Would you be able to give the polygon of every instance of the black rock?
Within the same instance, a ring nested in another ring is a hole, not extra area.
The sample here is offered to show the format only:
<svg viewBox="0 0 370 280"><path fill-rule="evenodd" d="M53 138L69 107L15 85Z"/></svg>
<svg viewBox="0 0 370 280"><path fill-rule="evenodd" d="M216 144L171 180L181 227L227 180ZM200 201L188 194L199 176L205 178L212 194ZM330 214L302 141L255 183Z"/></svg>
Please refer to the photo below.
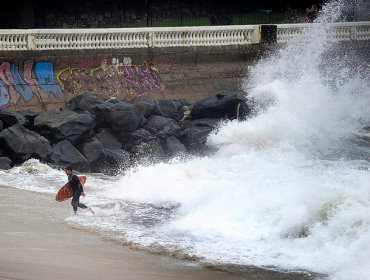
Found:
<svg viewBox="0 0 370 280"><path fill-rule="evenodd" d="M32 128L34 125L34 119L41 114L38 112L34 112L30 110L22 110L24 111L19 111L19 114L23 115L25 118L27 122L26 127Z"/></svg>
<svg viewBox="0 0 370 280"><path fill-rule="evenodd" d="M106 159L103 165L102 172L112 171L117 171L127 169L130 165L130 154L127 152L123 150L119 149L106 149L105 151L106 155Z"/></svg>
<svg viewBox="0 0 370 280"><path fill-rule="evenodd" d="M177 99L176 102L180 103L182 107L185 106L192 106L192 103L186 99Z"/></svg>
<svg viewBox="0 0 370 280"><path fill-rule="evenodd" d="M250 114L251 110L249 106L248 105L246 100L243 100L240 104L239 108L238 112L239 110L239 120L246 120L247 118Z"/></svg>
<svg viewBox="0 0 370 280"><path fill-rule="evenodd" d="M142 117L139 127L144 127L147 123L148 119L143 116Z"/></svg>
<svg viewBox="0 0 370 280"><path fill-rule="evenodd" d="M7 128L16 124L18 124L18 123L22 125L26 124L26 120L24 116L22 114L8 110L4 109L0 109L0 122L1 120L3 124L3 128Z"/></svg>
<svg viewBox="0 0 370 280"><path fill-rule="evenodd" d="M90 165L91 172L99 172L108 173L114 172L118 170L127 168L129 164L130 156L128 153L112 145L108 148L104 146L102 142L96 137L92 140L84 144L82 148L82 152L85 157L89 161ZM118 142L119 146L122 145Z"/></svg>
<svg viewBox="0 0 370 280"><path fill-rule="evenodd" d="M164 158L165 154L165 153L158 139L155 140L141 143L137 146L133 147L131 151L132 155L134 156L136 161L141 162L155 162L160 160Z"/></svg>
<svg viewBox="0 0 370 280"><path fill-rule="evenodd" d="M138 108L143 114L146 118L147 118L154 114L155 110L155 103L150 97L146 96L138 96L130 101L130 103L131 103L138 107Z"/></svg>
<svg viewBox="0 0 370 280"><path fill-rule="evenodd" d="M121 133L119 136L119 140L122 144L125 150L130 150L134 147L139 145L142 143L148 142L158 139L148 131L145 129L141 128L131 133Z"/></svg>
<svg viewBox="0 0 370 280"><path fill-rule="evenodd" d="M183 107L184 105L181 101L173 100L159 100L155 102L155 114L166 118L170 118L175 120L178 121L182 119L184 115Z"/></svg>
<svg viewBox="0 0 370 280"><path fill-rule="evenodd" d="M184 145L174 136L171 136L167 138L165 143L166 149L167 154L172 157L172 156L183 155L186 153L186 149Z"/></svg>
<svg viewBox="0 0 370 280"><path fill-rule="evenodd" d="M90 167L88 161L68 140L65 140L53 145L51 157L50 155L48 162L61 167L70 166L74 169L81 172L90 172Z"/></svg>
<svg viewBox="0 0 370 280"><path fill-rule="evenodd" d="M99 172L101 171L101 167L106 160L106 154L104 148L102 144L99 140L95 139L92 139L94 140L88 142L83 145L82 149L82 153L89 162L90 166L91 172Z"/></svg>
<svg viewBox="0 0 370 280"><path fill-rule="evenodd" d="M101 129L95 136L94 138L100 141L100 142L104 148L105 149L121 149L122 147L122 145L117 138L114 133L111 129Z"/></svg>
<svg viewBox="0 0 370 280"><path fill-rule="evenodd" d="M3 129L3 123L0 119L0 133Z"/></svg>
<svg viewBox="0 0 370 280"><path fill-rule="evenodd" d="M180 139L190 151L199 151L204 150L207 138L212 131L213 129L209 127L191 127L186 129L180 133Z"/></svg>
<svg viewBox="0 0 370 280"><path fill-rule="evenodd" d="M104 101L100 98L94 95L88 93L84 93L86 94L79 95L71 99L67 105L67 108L74 111L78 112L82 112L87 111L93 114L95 113L95 108L99 105L104 103Z"/></svg>
<svg viewBox="0 0 370 280"><path fill-rule="evenodd" d="M11 168L12 161L9 158L5 157L0 157L0 170L6 170Z"/></svg>
<svg viewBox="0 0 370 280"><path fill-rule="evenodd" d="M109 103L105 103L97 106L96 110L96 114L98 122L100 127L110 127L117 132L133 132L139 128L143 117L142 113L138 110L136 106L128 103L121 102L116 104Z"/></svg>
<svg viewBox="0 0 370 280"><path fill-rule="evenodd" d="M77 145L86 139L90 137L92 132L95 125L95 119L93 115L88 112L85 112L81 114L71 111L59 111L55 110L42 113L39 116L35 118L34 125L35 129L42 135L49 139L53 143L55 143L64 140L68 140Z"/></svg>
<svg viewBox="0 0 370 280"><path fill-rule="evenodd" d="M161 138L166 138L170 136L175 135L180 131L180 128L176 121L172 119L163 117L161 116L154 115L149 118L147 123L144 128L148 130L150 132Z"/></svg>
<svg viewBox="0 0 370 280"><path fill-rule="evenodd" d="M118 103L124 103L124 102L120 100L116 97L112 97L105 101L107 103L117 104Z"/></svg>
<svg viewBox="0 0 370 280"><path fill-rule="evenodd" d="M3 149L5 148L10 157L17 163L23 161L27 160L31 158L35 158L43 160L51 153L51 147L49 141L42 136L34 132L27 129L20 124L16 124L11 127L0 132L0 144Z"/></svg>
<svg viewBox="0 0 370 280"><path fill-rule="evenodd" d="M221 93L213 97L209 97L199 101L194 105L191 113L192 119L213 118L223 118L234 119L237 117L238 105L246 101L234 93Z"/></svg>
<svg viewBox="0 0 370 280"><path fill-rule="evenodd" d="M188 121L190 120L186 120L181 123L181 127L184 129L186 129L192 127L208 127L214 129L220 124L220 122L224 120L225 119L215 118L207 118L205 119L199 119Z"/></svg>

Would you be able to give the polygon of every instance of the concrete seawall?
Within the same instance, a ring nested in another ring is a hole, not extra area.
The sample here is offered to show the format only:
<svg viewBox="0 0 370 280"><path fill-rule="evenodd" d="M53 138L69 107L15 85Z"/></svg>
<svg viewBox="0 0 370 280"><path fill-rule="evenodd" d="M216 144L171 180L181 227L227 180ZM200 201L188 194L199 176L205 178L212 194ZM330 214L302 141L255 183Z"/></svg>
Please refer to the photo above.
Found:
<svg viewBox="0 0 370 280"><path fill-rule="evenodd" d="M262 52L261 46L257 44L242 46L157 48L153 49L97 50L67 50L35 52L35 51L2 52L0 62L0 107L15 110L21 110L30 109L36 111L40 111L63 107L67 101L79 94L87 91L103 98L116 97L123 100L128 100L141 95L147 95L153 98L177 99L185 98L191 101L196 101L223 91L242 91L242 81L248 76L248 66L253 64Z"/></svg>
<svg viewBox="0 0 370 280"><path fill-rule="evenodd" d="M353 49L361 51L360 57L364 57L368 61L368 47L370 40L370 22L329 23L329 28L321 28L319 24L246 25L230 26L154 28L123 28L101 29L0 30L0 108L8 108L12 110L23 110L28 109L39 111L63 107L74 96L87 92L105 98L116 97L123 100L128 100L140 95L148 95L155 99L162 98L171 98L176 99L185 98L193 102L223 91L242 91L243 80L248 76L248 68L268 49L274 50L293 40L306 41L306 29L311 26L326 34L330 41L345 45L350 44L350 48L345 48L345 53Z"/></svg>

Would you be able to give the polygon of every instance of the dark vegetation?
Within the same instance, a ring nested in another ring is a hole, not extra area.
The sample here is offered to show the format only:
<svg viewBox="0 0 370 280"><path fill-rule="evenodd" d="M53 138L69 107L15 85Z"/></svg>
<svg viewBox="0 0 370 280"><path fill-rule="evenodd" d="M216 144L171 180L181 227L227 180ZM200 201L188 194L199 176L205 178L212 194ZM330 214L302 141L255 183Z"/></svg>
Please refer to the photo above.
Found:
<svg viewBox="0 0 370 280"><path fill-rule="evenodd" d="M21 0L21 2L17 1L3 3L0 12L0 29L7 28L86 28L109 27L133 27L156 26L183 26L206 25L253 24L290 22L303 21L302 16L306 8L314 3L319 5L324 1L316 0L306 0L298 1L294 0L276 1L269 0L249 1L231 0L227 1L195 0L186 1L166 0L138 0L134 1L120 0L70 0L58 1L36 0Z"/></svg>

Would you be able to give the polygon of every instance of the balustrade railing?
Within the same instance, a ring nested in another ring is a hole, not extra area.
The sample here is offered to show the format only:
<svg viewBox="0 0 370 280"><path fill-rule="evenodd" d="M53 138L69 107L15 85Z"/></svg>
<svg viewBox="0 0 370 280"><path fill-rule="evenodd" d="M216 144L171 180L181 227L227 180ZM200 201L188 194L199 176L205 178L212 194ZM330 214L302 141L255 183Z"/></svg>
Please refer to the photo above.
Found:
<svg viewBox="0 0 370 280"><path fill-rule="evenodd" d="M339 23L328 23L324 24L320 23L306 24L281 24L277 25L277 43L286 43L292 40L301 40L310 39L306 37L309 28L314 28L318 33L310 33L311 35L314 34L318 36L325 32L327 34L327 38L332 41L346 41L357 40L361 41L370 40L370 22L341 22Z"/></svg>
<svg viewBox="0 0 370 280"><path fill-rule="evenodd" d="M176 47L242 45L254 44L259 43L261 38L259 25L235 25L233 26L221 26L146 28L121 28L99 29L50 29L28 30L0 30L0 51L15 51L30 50L34 51L51 50L66 50L139 48ZM285 24L277 25L277 43L285 43L293 39L304 39L306 29L317 26L329 34L329 39L337 41L362 40L370 40L370 22L353 22L349 23L313 24Z"/></svg>

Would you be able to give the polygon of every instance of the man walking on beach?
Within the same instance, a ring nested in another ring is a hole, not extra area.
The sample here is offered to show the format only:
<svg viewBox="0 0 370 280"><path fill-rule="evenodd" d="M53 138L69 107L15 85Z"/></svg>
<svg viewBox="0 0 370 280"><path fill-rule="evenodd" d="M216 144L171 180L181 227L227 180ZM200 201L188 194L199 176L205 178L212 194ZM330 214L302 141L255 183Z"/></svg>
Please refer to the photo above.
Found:
<svg viewBox="0 0 370 280"><path fill-rule="evenodd" d="M83 190L83 187L80 181L78 175L74 174L72 168L68 166L64 170L68 177L69 184L72 186L73 194L71 205L73 206L74 214L78 214L77 213L78 206L79 207L83 209L88 209L92 212L94 212L85 205L79 202L80 195L85 196L85 194Z"/></svg>

